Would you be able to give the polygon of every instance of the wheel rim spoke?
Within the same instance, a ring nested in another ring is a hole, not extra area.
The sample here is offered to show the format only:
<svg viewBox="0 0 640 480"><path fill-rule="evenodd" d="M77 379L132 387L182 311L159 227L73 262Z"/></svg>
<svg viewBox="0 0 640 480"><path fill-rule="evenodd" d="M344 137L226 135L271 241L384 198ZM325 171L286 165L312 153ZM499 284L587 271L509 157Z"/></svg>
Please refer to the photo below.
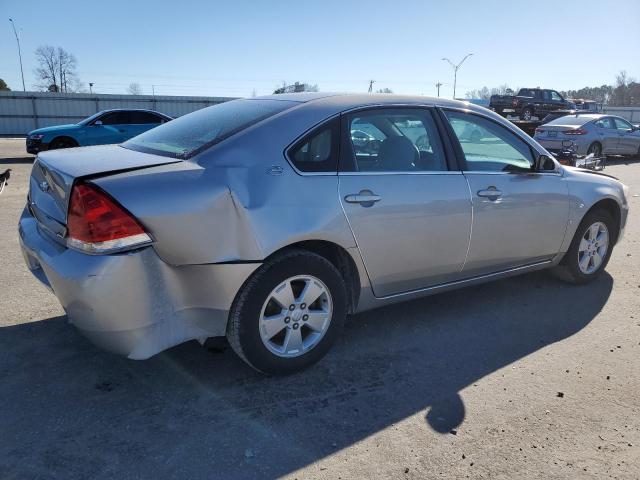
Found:
<svg viewBox="0 0 640 480"><path fill-rule="evenodd" d="M287 308L291 305L295 303L295 298L290 281L286 281L278 287L276 289L272 294L273 299L278 303L284 308Z"/></svg>
<svg viewBox="0 0 640 480"><path fill-rule="evenodd" d="M582 239L579 246L579 252L583 252L587 250L588 246L588 241L584 238L582 238Z"/></svg>
<svg viewBox="0 0 640 480"><path fill-rule="evenodd" d="M583 272L585 272L589 269L588 268L590 261L590 257L588 254L584 254L580 260L579 261L580 267Z"/></svg>
<svg viewBox="0 0 640 480"><path fill-rule="evenodd" d="M263 329L264 335L267 339L271 339L282 331L286 326L284 321L286 314L282 313L280 314L268 317L263 317L262 327Z"/></svg>
<svg viewBox="0 0 640 480"><path fill-rule="evenodd" d="M302 350L303 344L301 331L298 327L298 329L288 328L283 345L283 353L292 354L298 353Z"/></svg>
<svg viewBox="0 0 640 480"><path fill-rule="evenodd" d="M307 305L311 305L325 292L324 288L313 280L309 280L306 284L300 296L300 301Z"/></svg>
<svg viewBox="0 0 640 480"><path fill-rule="evenodd" d="M322 332L325 326L325 323L329 317L328 312L322 311L310 311L308 314L308 319L305 323L309 328L316 332Z"/></svg>

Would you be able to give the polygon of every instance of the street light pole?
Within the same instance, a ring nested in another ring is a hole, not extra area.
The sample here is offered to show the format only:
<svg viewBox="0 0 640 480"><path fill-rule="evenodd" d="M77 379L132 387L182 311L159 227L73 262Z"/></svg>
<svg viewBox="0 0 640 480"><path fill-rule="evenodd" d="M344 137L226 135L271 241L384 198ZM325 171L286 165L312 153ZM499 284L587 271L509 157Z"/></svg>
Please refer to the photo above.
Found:
<svg viewBox="0 0 640 480"><path fill-rule="evenodd" d="M457 76L457 72L467 58L473 55L473 53L468 53L458 64L454 64L450 59L446 58L442 58L442 60L447 62L451 65L454 70L454 81L453 98L455 99L456 92Z"/></svg>
<svg viewBox="0 0 640 480"><path fill-rule="evenodd" d="M436 83L437 92L437 96L439 99L440 95L440 88L442 85L441 81Z"/></svg>
<svg viewBox="0 0 640 480"><path fill-rule="evenodd" d="M24 78L23 68L21 54L21 48L19 39L15 26L13 19L9 18L10 23L11 22L16 40L17 42L19 57L19 59L21 74L23 89L23 91L26 91L25 83Z"/></svg>

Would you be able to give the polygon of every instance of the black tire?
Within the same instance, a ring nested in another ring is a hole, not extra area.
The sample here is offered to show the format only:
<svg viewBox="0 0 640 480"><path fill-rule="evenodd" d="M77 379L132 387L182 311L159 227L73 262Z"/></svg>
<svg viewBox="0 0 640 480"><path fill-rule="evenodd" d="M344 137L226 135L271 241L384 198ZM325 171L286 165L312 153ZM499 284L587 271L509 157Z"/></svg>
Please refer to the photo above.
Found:
<svg viewBox="0 0 640 480"><path fill-rule="evenodd" d="M79 146L77 142L73 139L69 137L58 137L53 140L49 146L49 150L59 149L66 148L71 148Z"/></svg>
<svg viewBox="0 0 640 480"><path fill-rule="evenodd" d="M598 142L594 142L588 147L587 154L588 155L592 153L593 153L595 157L600 157L602 154L602 145Z"/></svg>
<svg viewBox="0 0 640 480"><path fill-rule="evenodd" d="M231 346L238 355L253 368L261 372L271 374L287 374L304 369L318 361L326 354L341 332L347 313L347 298L345 281L336 267L324 257L308 251L299 249L292 249L274 257L261 266L248 280L237 295L230 312L227 330L227 337ZM305 353L296 357L286 358L271 352L262 341L259 328L263 304L274 289L287 279L300 275L312 275L325 284L331 296L333 307L332 317L326 331L318 343Z"/></svg>
<svg viewBox="0 0 640 480"><path fill-rule="evenodd" d="M561 279L573 284L584 284L592 281L599 277L604 271L612 253L617 234L616 225L614 220L608 211L601 209L597 209L587 213L578 227L571 244L569 248L556 270L556 272ZM598 268L594 271L590 273L584 273L579 266L579 245L588 228L596 222L601 222L605 224L608 231L608 247L604 259Z"/></svg>
<svg viewBox="0 0 640 480"><path fill-rule="evenodd" d="M526 121L530 121L534 115L534 112L532 108L530 107L525 107L522 112L521 119ZM528 115L528 119L527 117Z"/></svg>

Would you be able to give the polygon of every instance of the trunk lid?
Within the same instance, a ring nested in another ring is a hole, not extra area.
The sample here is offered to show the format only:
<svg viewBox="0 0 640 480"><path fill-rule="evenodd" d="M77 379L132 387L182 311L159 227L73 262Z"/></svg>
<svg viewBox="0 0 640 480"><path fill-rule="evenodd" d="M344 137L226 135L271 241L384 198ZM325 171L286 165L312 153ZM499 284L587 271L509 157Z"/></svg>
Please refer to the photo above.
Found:
<svg viewBox="0 0 640 480"><path fill-rule="evenodd" d="M29 208L42 226L59 237L66 235L66 221L69 198L74 183L77 179L91 177L166 164L181 162L182 160L133 151L114 145L65 149L44 152L38 155L31 172L28 201Z"/></svg>

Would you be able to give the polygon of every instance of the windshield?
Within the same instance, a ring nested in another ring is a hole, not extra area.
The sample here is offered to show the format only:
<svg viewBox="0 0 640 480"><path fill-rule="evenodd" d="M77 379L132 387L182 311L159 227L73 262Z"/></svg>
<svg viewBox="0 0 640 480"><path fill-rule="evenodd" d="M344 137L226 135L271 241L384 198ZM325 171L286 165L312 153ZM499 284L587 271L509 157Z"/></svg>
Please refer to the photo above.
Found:
<svg viewBox="0 0 640 480"><path fill-rule="evenodd" d="M582 117L574 116L564 116L553 120L546 125L562 125L560 126L569 125L583 125L593 119L588 117L580 116Z"/></svg>
<svg viewBox="0 0 640 480"><path fill-rule="evenodd" d="M124 143L124 147L129 149L178 158L188 158L234 134L260 121L287 109L297 104L296 102L277 100L245 100L230 101L202 109L186 115L141 134Z"/></svg>
<svg viewBox="0 0 640 480"><path fill-rule="evenodd" d="M104 111L100 111L78 122L78 125L86 125L88 124L104 113Z"/></svg>

